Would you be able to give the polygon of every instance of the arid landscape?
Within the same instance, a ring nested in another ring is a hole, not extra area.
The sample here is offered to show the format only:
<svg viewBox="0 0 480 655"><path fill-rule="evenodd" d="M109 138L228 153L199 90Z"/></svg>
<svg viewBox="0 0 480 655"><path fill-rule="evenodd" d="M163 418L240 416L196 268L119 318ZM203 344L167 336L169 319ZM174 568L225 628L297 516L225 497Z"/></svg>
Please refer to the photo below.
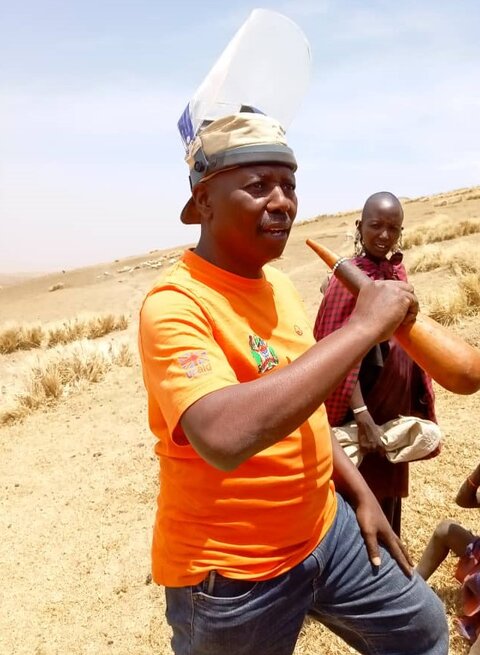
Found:
<svg viewBox="0 0 480 655"><path fill-rule="evenodd" d="M19 280L4 276L0 293L0 527L2 537L0 543L0 653L7 655L168 655L170 632L164 618L163 591L150 582L150 541L158 482L158 465L153 453L154 439L147 426L145 395L136 347L137 317L142 298L165 267L178 259L183 249L179 247L87 268ZM414 199L402 198L405 212L405 263L423 310L480 347L480 186ZM458 397L436 386L438 418L444 434L444 449L438 458L411 466L411 494L405 503L404 540L416 561L438 521L449 516L478 533L479 520L475 510L461 510L453 502L458 486L480 458L479 432L480 394ZM320 286L327 269L304 242L311 237L342 255L352 254L356 211L323 216L295 226L283 257L273 264L287 273L298 288L313 320L321 298ZM451 654L460 655L468 652L468 644L456 634L453 621L457 609L458 587L452 576L455 559L450 556L430 582L446 605L451 631ZM336 655L353 652L318 624L306 622L295 655Z"/></svg>

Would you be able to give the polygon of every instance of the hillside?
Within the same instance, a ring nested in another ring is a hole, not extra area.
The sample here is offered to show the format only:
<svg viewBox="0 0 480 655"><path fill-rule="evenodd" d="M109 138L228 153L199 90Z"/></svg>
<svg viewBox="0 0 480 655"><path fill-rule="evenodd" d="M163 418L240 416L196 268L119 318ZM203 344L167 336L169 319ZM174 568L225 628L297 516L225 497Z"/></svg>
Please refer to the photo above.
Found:
<svg viewBox="0 0 480 655"><path fill-rule="evenodd" d="M38 272L26 272L4 273L0 272L0 289L4 287L16 285L29 280L33 278L38 277L44 275L44 273Z"/></svg>
<svg viewBox="0 0 480 655"><path fill-rule="evenodd" d="M153 453L154 439L147 427L145 395L136 350L137 317L141 301L161 270L180 257L181 247L91 267L37 277L0 288L0 329L11 321L21 325L58 326L82 316L126 315L129 326L88 342L94 348L127 343L135 356L133 363L111 366L92 384L69 385L57 401L25 414L25 419L0 426L1 527L0 556L2 579L2 612L0 616L0 653L15 655L87 655L156 655L169 653L169 630L164 618L163 592L149 582L150 544L158 482L158 466ZM439 420L446 439L441 457L411 466L411 494L405 504L404 535L413 557L417 559L434 527L442 517L455 518L478 533L476 513L462 511L452 503L457 487L480 457L475 419L480 415L480 394L460 398L437 387ZM319 288L327 269L304 243L306 238L317 240L344 256L352 253L356 211L322 216L294 227L284 256L273 264L288 274L298 288L313 320L320 300ZM480 186L414 199L404 199L405 237L465 221L480 222ZM32 368L51 353L43 348L0 354L0 416L32 377ZM468 235L407 249L405 255L407 271L416 266L422 254L468 257L478 257L480 231ZM454 291L457 284L455 269L445 265L409 275L424 309L430 306L434 298ZM431 584L446 604L452 630L451 654L462 655L469 650L453 629L457 591L452 576L454 560L450 560L432 577ZM296 655L337 655L351 651L311 621L304 627ZM452 328L478 346L480 334L478 316L460 317Z"/></svg>

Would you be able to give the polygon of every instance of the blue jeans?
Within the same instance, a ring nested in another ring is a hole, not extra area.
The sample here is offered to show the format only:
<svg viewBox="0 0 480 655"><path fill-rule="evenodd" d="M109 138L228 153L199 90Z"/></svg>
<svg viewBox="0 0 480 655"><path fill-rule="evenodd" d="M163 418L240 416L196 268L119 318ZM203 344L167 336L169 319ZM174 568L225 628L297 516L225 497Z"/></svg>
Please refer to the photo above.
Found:
<svg viewBox="0 0 480 655"><path fill-rule="evenodd" d="M443 607L439 599L416 573L411 579L405 576L386 550L381 548L381 567L372 568L353 510L338 494L338 511L334 523L323 540L305 560L286 573L272 579L258 582L234 580L210 575L202 582L192 587L166 588L167 619L173 630L172 647L175 655L292 655L305 615L314 617L360 653L382 655L448 655L448 630Z"/></svg>

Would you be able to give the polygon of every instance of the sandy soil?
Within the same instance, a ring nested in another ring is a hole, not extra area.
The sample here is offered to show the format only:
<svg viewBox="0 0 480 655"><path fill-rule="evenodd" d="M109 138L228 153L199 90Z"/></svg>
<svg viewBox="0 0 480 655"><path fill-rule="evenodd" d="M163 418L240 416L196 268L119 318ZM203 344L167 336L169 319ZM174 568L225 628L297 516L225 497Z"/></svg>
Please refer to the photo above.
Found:
<svg viewBox="0 0 480 655"><path fill-rule="evenodd" d="M15 655L93 654L144 655L169 654L169 629L165 622L162 590L149 583L149 550L157 487L158 466L153 454L154 439L147 428L145 398L138 362L131 368L114 368L102 381L71 394L54 406L31 414L26 420L0 429L0 528L2 536L0 543L0 653ZM130 313L131 321L127 334L134 349L139 304L160 270L140 264L163 256L178 257L178 249L40 278L0 289L0 324L13 319L21 322L65 320L86 312ZM462 479L479 458L477 420L480 408L480 395L459 397L438 389L438 413L445 436L445 446L440 458L412 466L411 496L406 503L405 539L414 557L418 556L439 519L451 515L478 532L478 514L456 508L452 499ZM314 317L319 301L319 285L327 270L304 244L306 237L314 238L344 254L351 253L354 213L344 213L295 227L284 257L275 264L290 275L304 297L310 316ZM478 187L405 202L406 229L447 219L480 218L480 196ZM0 356L0 405L8 403L37 354L29 352ZM352 652L318 625L306 623L295 654L334 654ZM451 623L457 600L457 587L451 576L454 560L450 559L432 579L432 585L445 602ZM421 299L455 281L443 271L411 277ZM473 319L456 328L471 338L477 334L477 322ZM465 642L454 635L453 626L451 654L467 653ZM478 247L478 237L465 237L460 246ZM59 280L65 287L52 293L47 290ZM454 248L455 242L445 242L441 247ZM126 337L121 333L108 337L114 340ZM407 251L407 268L414 251Z"/></svg>

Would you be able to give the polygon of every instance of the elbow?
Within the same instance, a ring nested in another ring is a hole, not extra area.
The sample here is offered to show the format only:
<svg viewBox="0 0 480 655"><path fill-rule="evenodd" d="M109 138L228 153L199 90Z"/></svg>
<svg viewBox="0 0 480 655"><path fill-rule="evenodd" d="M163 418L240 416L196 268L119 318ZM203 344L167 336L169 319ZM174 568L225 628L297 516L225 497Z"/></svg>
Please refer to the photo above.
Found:
<svg viewBox="0 0 480 655"><path fill-rule="evenodd" d="M457 495L455 499L455 502L459 507L469 509L473 508L478 507L477 497L470 494L462 493L462 489Z"/></svg>
<svg viewBox="0 0 480 655"><path fill-rule="evenodd" d="M245 460L248 456L233 447L228 447L224 444L215 443L211 443L209 438L196 433L187 434L187 438L190 444L201 458L214 468L227 473L232 471L239 467Z"/></svg>
<svg viewBox="0 0 480 655"><path fill-rule="evenodd" d="M234 471L237 468L244 462L238 458L226 457L217 457L216 462L210 462L212 466L213 466L219 470L226 473Z"/></svg>
<svg viewBox="0 0 480 655"><path fill-rule="evenodd" d="M198 417L185 416L181 423L184 433L188 441L200 457L213 467L226 473L233 471L258 451L258 438L246 435L236 426L231 426L231 420L225 421L218 421L218 415L212 420L199 420Z"/></svg>
<svg viewBox="0 0 480 655"><path fill-rule="evenodd" d="M478 502L474 499L467 499L463 498L459 497L461 498L456 498L455 501L458 506L462 508L469 509L477 508L478 506Z"/></svg>
<svg viewBox="0 0 480 655"><path fill-rule="evenodd" d="M213 467L221 471L226 473L234 471L237 468L245 461L245 458L239 455L220 451L216 448L215 451L195 448L200 456L209 464Z"/></svg>

